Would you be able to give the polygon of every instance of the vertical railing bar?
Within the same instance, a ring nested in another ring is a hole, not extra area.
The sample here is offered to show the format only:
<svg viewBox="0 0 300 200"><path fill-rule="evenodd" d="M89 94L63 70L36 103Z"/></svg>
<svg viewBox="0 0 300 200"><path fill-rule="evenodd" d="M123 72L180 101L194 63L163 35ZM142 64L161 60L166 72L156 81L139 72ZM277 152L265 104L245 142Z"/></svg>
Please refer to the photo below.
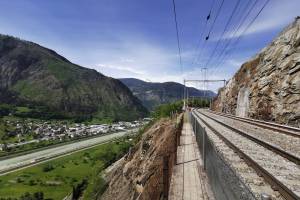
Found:
<svg viewBox="0 0 300 200"><path fill-rule="evenodd" d="M204 126L203 129L203 148L202 146L203 152L203 169L206 170L206 157L205 144L206 140L205 142L206 138L206 131Z"/></svg>

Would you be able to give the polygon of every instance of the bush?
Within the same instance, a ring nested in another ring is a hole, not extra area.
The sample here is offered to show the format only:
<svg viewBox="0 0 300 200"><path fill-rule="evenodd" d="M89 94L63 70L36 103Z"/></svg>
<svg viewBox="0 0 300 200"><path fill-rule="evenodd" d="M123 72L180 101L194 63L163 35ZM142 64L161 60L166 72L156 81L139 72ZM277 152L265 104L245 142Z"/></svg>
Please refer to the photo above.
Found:
<svg viewBox="0 0 300 200"><path fill-rule="evenodd" d="M88 183L87 179L83 179L80 183L73 187L73 199L79 199L79 198L82 194L83 192L86 188L88 184Z"/></svg>
<svg viewBox="0 0 300 200"><path fill-rule="evenodd" d="M156 107L155 111L152 113L152 117L156 118L169 117L173 114L171 113L178 113L182 111L183 103L182 101L178 101L174 103L159 105L161 106Z"/></svg>
<svg viewBox="0 0 300 200"><path fill-rule="evenodd" d="M30 180L29 183L30 187L31 186L37 185L36 184L35 180Z"/></svg>
<svg viewBox="0 0 300 200"><path fill-rule="evenodd" d="M0 117L3 116L9 115L8 114L13 112L15 111L15 107L11 105L5 104L0 104Z"/></svg>
<svg viewBox="0 0 300 200"><path fill-rule="evenodd" d="M35 192L33 195L28 192L27 192L21 196L20 199L21 200L44 200L44 196L43 192Z"/></svg>
<svg viewBox="0 0 300 200"><path fill-rule="evenodd" d="M177 102L166 104L161 105L157 107L156 108L152 114L152 117L157 119L159 118L166 117L170 117L172 114L181 112L183 107L183 101L177 101ZM209 99L205 98L198 98L196 99L189 99L188 104L189 107L196 107L200 108L209 107Z"/></svg>
<svg viewBox="0 0 300 200"><path fill-rule="evenodd" d="M206 98L196 98L194 99L189 99L188 103L189 107L193 107L202 108L209 107L210 102L209 102L210 100Z"/></svg>
<svg viewBox="0 0 300 200"><path fill-rule="evenodd" d="M43 172L48 172L53 170L54 169L55 169L53 165L52 164L48 164L43 167Z"/></svg>
<svg viewBox="0 0 300 200"><path fill-rule="evenodd" d="M25 181L21 178L19 176L17 179L17 183L21 183Z"/></svg>

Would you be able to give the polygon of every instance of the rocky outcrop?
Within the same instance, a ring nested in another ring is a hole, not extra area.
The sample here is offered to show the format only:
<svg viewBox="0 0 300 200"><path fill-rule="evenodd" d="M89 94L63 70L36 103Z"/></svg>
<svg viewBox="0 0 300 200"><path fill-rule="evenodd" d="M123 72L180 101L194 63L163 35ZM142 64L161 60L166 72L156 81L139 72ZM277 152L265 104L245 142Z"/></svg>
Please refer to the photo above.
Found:
<svg viewBox="0 0 300 200"><path fill-rule="evenodd" d="M220 89L218 95L214 100L212 106L213 110L254 118L278 122L279 123L299 126L300 122L300 19L298 16L294 22L285 29L270 45L265 48L253 58L249 61L243 64L236 74L230 79L225 87Z"/></svg>
<svg viewBox="0 0 300 200"><path fill-rule="evenodd" d="M102 196L98 199L105 200L117 199L120 200L130 200L139 199L147 200L160 199L167 193L168 185L170 178L176 150L176 133L179 129L174 120L162 119L154 124L151 128L144 133L139 143L129 151L127 155L106 171L108 172L106 178L109 182L109 186Z"/></svg>

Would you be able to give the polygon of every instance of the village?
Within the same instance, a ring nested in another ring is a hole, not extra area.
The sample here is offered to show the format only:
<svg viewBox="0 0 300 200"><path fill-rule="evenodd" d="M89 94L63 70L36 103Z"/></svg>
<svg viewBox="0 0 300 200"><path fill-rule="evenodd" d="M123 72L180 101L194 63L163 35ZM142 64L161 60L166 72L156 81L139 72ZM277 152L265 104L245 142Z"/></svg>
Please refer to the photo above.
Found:
<svg viewBox="0 0 300 200"><path fill-rule="evenodd" d="M20 121L12 121L6 120L4 124L8 127L15 127L12 131L8 131L5 137L12 139L5 141L1 140L0 145L0 151L16 148L26 145L35 143L39 143L45 141L54 141L61 142L73 140L100 135L111 134L116 132L132 130L141 127L149 122L152 118L143 118L145 119L138 120L131 122L126 122L122 121L109 124L101 124L89 125L77 123L70 125L66 123L40 122L36 122L32 121L28 122Z"/></svg>

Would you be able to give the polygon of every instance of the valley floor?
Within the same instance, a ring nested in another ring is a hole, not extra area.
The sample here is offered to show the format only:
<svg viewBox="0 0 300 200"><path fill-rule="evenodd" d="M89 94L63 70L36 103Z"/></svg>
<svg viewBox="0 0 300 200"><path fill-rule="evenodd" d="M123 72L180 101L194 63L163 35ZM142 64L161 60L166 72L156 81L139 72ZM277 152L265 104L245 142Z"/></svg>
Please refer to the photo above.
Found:
<svg viewBox="0 0 300 200"><path fill-rule="evenodd" d="M84 193L84 199L90 199L89 197L94 191L94 184L97 183L97 189L105 185L101 178L98 178L102 171L104 169L121 156L128 151L129 147L133 144L133 139L126 137L121 139L98 146L60 158L41 164L5 175L0 177L0 199L19 198L27 193L27 196L42 193L45 199L61 200L72 192L73 189L87 180L87 185L85 185L86 189Z"/></svg>

